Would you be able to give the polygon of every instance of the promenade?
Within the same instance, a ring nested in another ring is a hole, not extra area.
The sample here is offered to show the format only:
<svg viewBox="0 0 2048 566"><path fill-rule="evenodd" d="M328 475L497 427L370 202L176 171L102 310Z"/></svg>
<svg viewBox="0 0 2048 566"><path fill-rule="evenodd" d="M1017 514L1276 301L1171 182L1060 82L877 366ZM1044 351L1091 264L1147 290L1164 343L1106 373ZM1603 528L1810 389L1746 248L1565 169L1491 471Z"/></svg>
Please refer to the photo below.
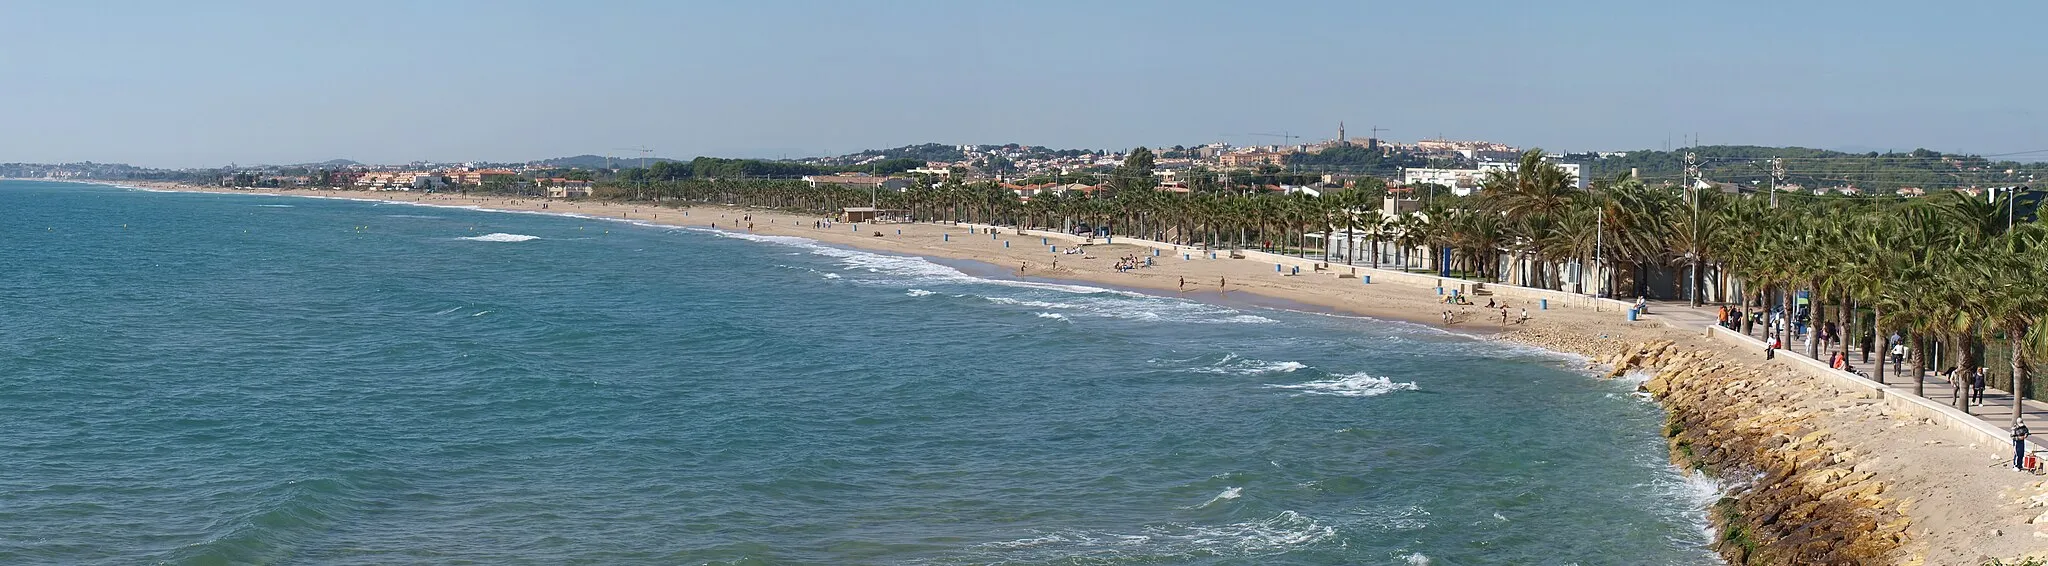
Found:
<svg viewBox="0 0 2048 566"><path fill-rule="evenodd" d="M1712 303L1693 308L1681 301L1650 301L1650 314L1644 316L1643 320L1658 321L1675 328L1696 329L1716 325L1719 306ZM2013 395L2008 391L1987 387L1983 403L1970 405L1965 412L1994 428L2008 431L2011 427ZM2048 418L2048 403L2027 399L2023 405L2023 418L2029 429L2038 432L2030 440L2031 450L2048 450ZM1931 371L1922 371L1924 398L1953 408L1958 391L1965 391ZM1860 352L1852 349L1852 361L1870 375L1871 382L1904 389L1909 395L1914 383L1913 375L1893 373L1888 367L1883 382L1876 381L1875 365L1882 359L1878 352L1872 352L1870 363L1862 362ZM1803 345L1795 342L1791 348L1780 350L1777 355L1807 359ZM2033 379L2042 379L2042 375L2035 375Z"/></svg>

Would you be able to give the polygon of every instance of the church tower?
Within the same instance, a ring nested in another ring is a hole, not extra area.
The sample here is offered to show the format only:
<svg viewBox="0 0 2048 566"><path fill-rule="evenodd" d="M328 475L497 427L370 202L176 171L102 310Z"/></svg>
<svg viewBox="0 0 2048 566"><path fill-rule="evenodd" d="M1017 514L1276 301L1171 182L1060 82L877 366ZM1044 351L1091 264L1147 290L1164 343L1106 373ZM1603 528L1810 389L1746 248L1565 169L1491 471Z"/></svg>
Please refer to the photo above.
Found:
<svg viewBox="0 0 2048 566"><path fill-rule="evenodd" d="M1344 123L1340 120L1339 133L1337 137L1337 145L1348 145L1348 139L1346 135Z"/></svg>

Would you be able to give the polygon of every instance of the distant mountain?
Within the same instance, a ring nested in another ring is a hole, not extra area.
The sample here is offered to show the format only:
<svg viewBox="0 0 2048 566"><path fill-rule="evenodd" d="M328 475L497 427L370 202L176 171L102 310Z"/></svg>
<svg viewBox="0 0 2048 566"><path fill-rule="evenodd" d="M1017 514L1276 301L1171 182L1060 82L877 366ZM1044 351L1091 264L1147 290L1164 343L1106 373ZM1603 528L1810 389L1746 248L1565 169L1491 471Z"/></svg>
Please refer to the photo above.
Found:
<svg viewBox="0 0 2048 566"><path fill-rule="evenodd" d="M531 165L562 168L603 169L614 167L620 168L637 167L641 162L641 156L605 156L586 154L576 156L555 158L532 161L527 164ZM651 164L661 162L677 162L682 160L657 157L648 157L646 163Z"/></svg>

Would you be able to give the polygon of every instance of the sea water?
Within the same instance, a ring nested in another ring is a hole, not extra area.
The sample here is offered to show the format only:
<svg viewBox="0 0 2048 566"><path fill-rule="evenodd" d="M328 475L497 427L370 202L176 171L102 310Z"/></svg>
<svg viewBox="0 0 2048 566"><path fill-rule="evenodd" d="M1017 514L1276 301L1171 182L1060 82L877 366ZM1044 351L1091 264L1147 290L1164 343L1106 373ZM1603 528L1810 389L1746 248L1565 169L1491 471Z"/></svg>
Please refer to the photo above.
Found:
<svg viewBox="0 0 2048 566"><path fill-rule="evenodd" d="M810 241L567 217L274 196L158 193L84 184L0 182L0 564L258 563L321 564L1711 564L1701 512L1714 487L1676 472L1663 460L1659 410L1621 383L1592 378L1577 359L1404 323L1187 300L1067 283L978 277L937 261L829 247Z"/></svg>

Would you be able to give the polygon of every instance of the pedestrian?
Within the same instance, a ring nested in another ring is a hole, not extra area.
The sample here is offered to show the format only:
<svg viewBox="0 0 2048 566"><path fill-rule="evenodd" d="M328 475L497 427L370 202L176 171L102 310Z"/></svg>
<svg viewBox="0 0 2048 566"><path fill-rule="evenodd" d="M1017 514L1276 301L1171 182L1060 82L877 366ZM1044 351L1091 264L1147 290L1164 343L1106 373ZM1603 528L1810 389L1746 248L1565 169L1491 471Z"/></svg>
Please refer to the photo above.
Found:
<svg viewBox="0 0 2048 566"><path fill-rule="evenodd" d="M1980 367L1972 374L1970 383L1972 402L1979 405L1984 404L1984 396L1987 385L1987 376L1984 368Z"/></svg>
<svg viewBox="0 0 2048 566"><path fill-rule="evenodd" d="M1225 278L1219 276L1219 290L1223 289L1227 286L1227 282Z"/></svg>
<svg viewBox="0 0 2048 566"><path fill-rule="evenodd" d="M1179 279L1179 289L1184 292L1187 284L1185 277L1181 276Z"/></svg>
<svg viewBox="0 0 2048 566"><path fill-rule="evenodd" d="M2025 441L2030 436L2030 432L2022 420L2016 418L2011 433L2014 449L2014 465L2016 469L2024 470Z"/></svg>
<svg viewBox="0 0 2048 566"><path fill-rule="evenodd" d="M1774 353L1776 349L1780 347L1780 338L1774 335L1766 342L1765 353L1767 361L1768 360L1774 359Z"/></svg>
<svg viewBox="0 0 2048 566"><path fill-rule="evenodd" d="M1894 365L1894 373L1898 373L1902 372L1902 368L1903 360L1906 354L1906 346L1900 341L1898 336L1895 334L1889 339L1893 342L1890 351L1891 359Z"/></svg>
<svg viewBox="0 0 2048 566"><path fill-rule="evenodd" d="M1500 308L1501 319L1503 327L1507 325L1509 320L1509 311L1507 306L1504 303Z"/></svg>

